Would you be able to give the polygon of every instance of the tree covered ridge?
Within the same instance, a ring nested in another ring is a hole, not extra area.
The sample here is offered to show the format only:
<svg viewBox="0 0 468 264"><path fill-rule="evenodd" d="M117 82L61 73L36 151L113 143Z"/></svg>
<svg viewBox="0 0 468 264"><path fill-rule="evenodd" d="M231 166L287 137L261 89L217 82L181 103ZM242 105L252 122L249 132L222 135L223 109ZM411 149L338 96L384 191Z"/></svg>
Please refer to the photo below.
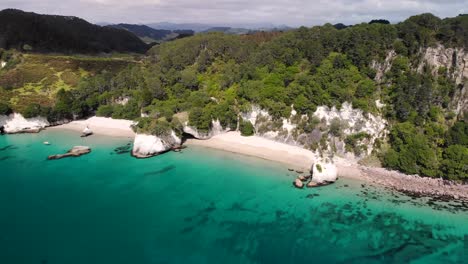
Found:
<svg viewBox="0 0 468 264"><path fill-rule="evenodd" d="M456 85L448 69L441 68L435 76L427 64L420 72L415 69L421 62L421 54L424 49L440 43L446 47L467 48L468 17L463 15L442 20L430 14L421 14L396 25L381 23L366 23L338 29L329 24L308 28L304 27L280 34L238 36L215 33L201 34L153 47L141 64L130 66L115 74L108 72L82 78L76 88L57 97L56 105L65 100L68 107L62 114L78 117L88 116L96 112L100 115L131 119L140 117L141 111L158 122L145 121L138 129L145 132L144 124L148 124L148 131L158 131L158 126L164 123L164 128L181 125L174 118L175 114L187 112L189 124L202 131L209 131L213 119L218 119L224 127L237 128L238 113L250 110L252 105L258 105L269 112L274 122L272 130L281 119L290 117L293 105L298 114L309 116L308 122L299 124L303 133L309 133L318 122L311 116L318 106L324 105L340 107L344 102L351 102L355 108L384 116L389 122L388 128L390 132L387 143L380 142L373 155L378 156L385 166L409 173L417 173L425 176L467 180L468 176L468 152L466 123L462 113L455 116L449 106L456 92L462 88ZM397 55L391 62L392 67L380 80L375 81L376 71L371 62L383 62L390 50L394 50ZM359 140L366 140L366 134L347 138L348 149L359 150ZM246 134L251 134L249 124L242 124ZM386 106L380 109L376 106L375 100L379 100ZM128 104L117 103L128 98ZM336 136L340 136L338 132L329 131Z"/></svg>
<svg viewBox="0 0 468 264"><path fill-rule="evenodd" d="M43 15L12 9L0 10L0 48L7 49L14 49L27 51L71 53L129 52L144 53L150 47L133 34L125 30L109 27L103 27L92 24L82 19L75 17L71 17L51 15Z"/></svg>

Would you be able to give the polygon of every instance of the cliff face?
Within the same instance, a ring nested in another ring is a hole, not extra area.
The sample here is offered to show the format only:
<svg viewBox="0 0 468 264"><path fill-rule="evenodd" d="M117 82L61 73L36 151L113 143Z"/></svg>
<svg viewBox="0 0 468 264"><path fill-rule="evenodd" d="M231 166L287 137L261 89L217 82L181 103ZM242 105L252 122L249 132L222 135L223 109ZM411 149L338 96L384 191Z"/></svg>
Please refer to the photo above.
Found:
<svg viewBox="0 0 468 264"><path fill-rule="evenodd" d="M468 113L468 52L466 52L464 48L447 48L441 45L420 50L419 64L412 67L420 73L422 73L425 67L429 66L433 75L438 77L440 68L446 69L446 75L456 83L457 87L452 97L452 100L449 106L449 109L462 119L466 117ZM382 82L384 74L391 69L393 60L398 54L392 50L388 52L388 53L384 61L382 62L373 61L370 66L376 71L375 81L378 83Z"/></svg>
<svg viewBox="0 0 468 264"><path fill-rule="evenodd" d="M429 65L432 69L432 74L436 76L439 74L439 69L443 67L443 68L447 69L447 73L450 78L454 80L457 85L457 88L452 98L450 109L456 113L462 120L468 113L468 53L462 48L446 48L439 44L437 47L432 48L428 48L422 52L422 57L423 59L418 68L418 71L422 71L424 65Z"/></svg>
<svg viewBox="0 0 468 264"><path fill-rule="evenodd" d="M8 116L0 115L0 127L3 127L4 134L5 133L11 134L16 133L36 133L50 125L46 118L40 117L28 118L24 118L20 113L15 113Z"/></svg>
<svg viewBox="0 0 468 264"><path fill-rule="evenodd" d="M387 121L379 116L375 116L369 113L365 114L360 109L353 109L351 104L345 102L340 109L323 106L318 107L311 118L305 115L300 116L293 110L289 119L285 118L279 121L274 121L267 111L263 110L256 106L252 107L251 111L242 114L242 118L249 121L254 125L257 135L277 141L293 145L298 145L316 152L323 151L337 153L341 155L345 155L349 158L353 158L370 154L377 139L384 138L387 132L386 129ZM345 139L349 136L360 135L352 148L346 147ZM359 152L354 151L358 146ZM329 131L332 126L334 131Z"/></svg>

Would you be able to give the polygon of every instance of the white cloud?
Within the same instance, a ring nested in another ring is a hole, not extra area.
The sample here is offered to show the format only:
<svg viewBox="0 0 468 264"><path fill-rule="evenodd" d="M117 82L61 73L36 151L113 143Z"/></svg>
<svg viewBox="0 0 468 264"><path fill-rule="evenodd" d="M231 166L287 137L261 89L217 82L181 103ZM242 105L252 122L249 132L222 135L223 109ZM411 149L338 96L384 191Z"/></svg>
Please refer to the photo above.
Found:
<svg viewBox="0 0 468 264"><path fill-rule="evenodd" d="M340 22L348 24L363 22L378 18L384 18L394 22L400 21L412 15L430 12L440 17L455 16L459 14L468 12L468 0L363 0L237 0L116 0L0 0L0 9L7 8L15 8L42 13L48 13L79 16L93 22L113 22L146 23L163 21L178 22L190 22L224 24L243 24L265 22L280 24L288 24L293 26L322 24L326 22L336 23Z"/></svg>

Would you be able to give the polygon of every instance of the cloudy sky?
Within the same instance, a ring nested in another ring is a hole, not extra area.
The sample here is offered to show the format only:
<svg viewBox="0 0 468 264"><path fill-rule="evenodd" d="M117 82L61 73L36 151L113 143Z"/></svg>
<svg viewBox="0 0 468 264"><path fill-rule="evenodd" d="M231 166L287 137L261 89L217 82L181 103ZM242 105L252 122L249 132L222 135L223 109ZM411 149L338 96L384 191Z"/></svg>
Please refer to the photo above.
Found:
<svg viewBox="0 0 468 264"><path fill-rule="evenodd" d="M377 18L385 18L393 22L398 22L412 15L426 12L430 12L440 17L456 16L461 13L468 13L468 0L0 0L0 9L9 8L15 8L40 13L70 15L81 17L91 22L122 22L129 23L174 22L207 23L223 25L229 25L236 24L240 25L261 23L284 24L292 26L322 24L326 22L349 24L368 21Z"/></svg>

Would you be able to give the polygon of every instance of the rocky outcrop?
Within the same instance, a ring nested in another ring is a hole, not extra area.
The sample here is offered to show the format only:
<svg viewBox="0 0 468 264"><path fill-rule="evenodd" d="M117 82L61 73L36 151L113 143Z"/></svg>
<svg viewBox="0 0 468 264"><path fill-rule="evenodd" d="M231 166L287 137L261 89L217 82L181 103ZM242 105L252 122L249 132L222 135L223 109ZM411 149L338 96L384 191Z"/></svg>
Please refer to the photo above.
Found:
<svg viewBox="0 0 468 264"><path fill-rule="evenodd" d="M223 128L220 123L219 120L212 120L211 129L207 132L200 131L196 128L188 125L188 122L185 122L183 129L184 133L186 133L193 136L193 137L197 139L204 140L208 139L216 135L224 133L229 131L230 129L229 128L223 129Z"/></svg>
<svg viewBox="0 0 468 264"><path fill-rule="evenodd" d="M376 71L376 73L374 79L376 81L380 84L382 80L385 73L391 69L393 60L397 55L397 54L394 50L390 50L387 54L386 58L383 62L379 62L375 60L372 61L370 67Z"/></svg>
<svg viewBox="0 0 468 264"><path fill-rule="evenodd" d="M168 135L156 136L155 135L137 134L135 137L133 145L132 154L134 157L141 158L146 158L154 156L168 151L174 148L179 147L181 143L181 139L176 135L174 131L170 131L172 132Z"/></svg>
<svg viewBox="0 0 468 264"><path fill-rule="evenodd" d="M316 163L312 165L311 171L312 175L312 181L319 184L326 182L335 182L337 179L337 168L335 164L330 160L328 159L324 159L324 160L317 162Z"/></svg>
<svg viewBox="0 0 468 264"><path fill-rule="evenodd" d="M15 113L8 116L0 115L0 127L3 127L3 131L8 134L21 133L37 133L46 127L51 125L46 118L41 117L29 118L24 118L20 113Z"/></svg>
<svg viewBox="0 0 468 264"><path fill-rule="evenodd" d="M418 72L422 72L425 65L431 66L433 75L436 76L439 74L439 69L443 67L447 69L447 73L457 84L461 84L465 82L468 77L468 53L462 48L446 48L442 45L438 45L435 47L430 47L422 51L422 61L418 67Z"/></svg>
<svg viewBox="0 0 468 264"><path fill-rule="evenodd" d="M64 154L60 154L48 156L48 160L53 160L60 159L68 157L78 157L87 154L91 152L91 148L87 146L75 146L66 153Z"/></svg>
<svg viewBox="0 0 468 264"><path fill-rule="evenodd" d="M435 47L430 47L422 51L422 61L418 67L418 72L422 72L426 64L432 68L432 73L435 77L442 72L438 71L442 68L448 70L443 74L447 74L458 86L453 96L449 108L462 118L467 114L468 110L468 53L462 48L447 48L442 45L439 45Z"/></svg>
<svg viewBox="0 0 468 264"><path fill-rule="evenodd" d="M81 137L87 137L93 134L93 132L87 125L86 127L83 131L81 135Z"/></svg>
<svg viewBox="0 0 468 264"><path fill-rule="evenodd" d="M363 145L361 156L365 156L371 153L376 139L385 137L387 133L386 129L387 121L380 116L366 113L358 109L353 109L351 104L345 102L339 110L335 107L319 106L311 117L306 115L298 116L293 107L289 118L284 118L281 120L274 121L267 111L263 110L257 106L253 106L249 112L240 114L242 118L249 121L254 125L257 135L276 141L284 143L303 147L314 150L313 145L317 146L323 137L327 137L327 142L328 148L323 150L336 152L341 155L347 155L351 158L354 158L354 153L348 153L343 139L352 134L363 133L367 135L366 139L359 143ZM326 132L333 122L339 122L343 134L341 138L334 138L329 136ZM310 118L314 118L319 123L315 129L309 133L304 132L301 128L301 123L308 123Z"/></svg>

